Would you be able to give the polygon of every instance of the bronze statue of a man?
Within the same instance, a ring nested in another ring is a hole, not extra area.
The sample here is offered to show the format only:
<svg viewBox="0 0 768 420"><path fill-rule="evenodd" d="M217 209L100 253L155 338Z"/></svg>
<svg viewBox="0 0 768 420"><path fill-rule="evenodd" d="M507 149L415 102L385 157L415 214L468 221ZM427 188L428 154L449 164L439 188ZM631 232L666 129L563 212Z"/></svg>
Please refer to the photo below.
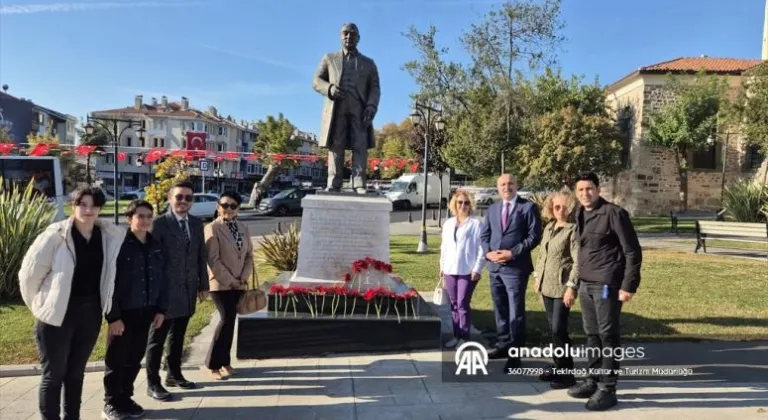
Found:
<svg viewBox="0 0 768 420"><path fill-rule="evenodd" d="M360 194L366 193L366 176L368 149L373 148L375 144L374 134L372 122L377 111L380 98L380 87L378 71L373 60L361 54L357 49L360 36L357 26L353 23L343 24L341 31L342 50L324 55L313 77L313 89L325 97L319 141L319 146L329 148L328 173L328 191L337 191L341 189L346 150L352 150L352 188Z"/></svg>

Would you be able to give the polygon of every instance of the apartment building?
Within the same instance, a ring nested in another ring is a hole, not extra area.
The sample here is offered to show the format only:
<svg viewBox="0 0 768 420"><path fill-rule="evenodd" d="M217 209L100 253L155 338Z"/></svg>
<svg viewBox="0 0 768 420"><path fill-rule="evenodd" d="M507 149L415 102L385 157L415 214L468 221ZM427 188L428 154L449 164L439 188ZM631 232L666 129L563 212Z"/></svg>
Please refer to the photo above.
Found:
<svg viewBox="0 0 768 420"><path fill-rule="evenodd" d="M76 144L76 128L78 121L76 117L56 111L38 104L27 98L14 96L8 93L8 86L4 85L3 90L0 94L0 128L6 130L14 143L26 143L28 135L50 135L57 138L61 144Z"/></svg>
<svg viewBox="0 0 768 420"><path fill-rule="evenodd" d="M198 165L192 165L188 169L197 191L247 191L263 172L258 162L253 164L252 172L247 174L248 162L238 153L251 150L258 133L252 124L236 120L231 116L222 116L214 106L204 111L191 107L188 98L184 97L178 102L170 102L165 95L158 101L156 97L145 103L142 95L136 95L133 106L91 112L92 117L146 121L146 131L140 136L135 127L126 129L120 138L118 153L126 153L125 161L118 162L118 187L121 192L139 189L150 183L155 170L152 164L137 165L137 159L145 155L153 148L162 148L169 151L188 148L187 138L200 137L205 141L205 150L216 153L216 158L207 158L209 164L206 171L201 171ZM111 191L115 158L112 148L108 146L106 156L96 164L97 178L104 181L104 188ZM127 125L120 122L117 127L120 133ZM237 152L231 156L226 156L226 152Z"/></svg>

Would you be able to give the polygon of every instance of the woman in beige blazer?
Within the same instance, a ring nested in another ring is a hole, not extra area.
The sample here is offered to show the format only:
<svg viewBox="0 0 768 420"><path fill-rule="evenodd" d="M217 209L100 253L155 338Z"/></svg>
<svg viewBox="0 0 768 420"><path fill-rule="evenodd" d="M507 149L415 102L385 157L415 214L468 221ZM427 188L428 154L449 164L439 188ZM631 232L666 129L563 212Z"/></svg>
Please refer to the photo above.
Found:
<svg viewBox="0 0 768 420"><path fill-rule="evenodd" d="M236 373L230 363L230 355L237 312L236 308L239 300L246 289L254 268L252 252L253 248L249 232L245 224L239 221L237 217L242 198L235 193L225 192L220 197L217 208L219 217L205 227L205 242L208 253L208 264L210 295L219 313L220 317L206 360L206 365L214 379L221 380Z"/></svg>

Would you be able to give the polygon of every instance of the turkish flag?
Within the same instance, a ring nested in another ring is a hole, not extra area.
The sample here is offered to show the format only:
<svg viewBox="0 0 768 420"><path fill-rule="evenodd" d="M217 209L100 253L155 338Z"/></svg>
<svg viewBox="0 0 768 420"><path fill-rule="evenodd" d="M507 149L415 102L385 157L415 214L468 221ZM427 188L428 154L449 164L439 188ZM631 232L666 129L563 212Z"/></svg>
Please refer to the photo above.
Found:
<svg viewBox="0 0 768 420"><path fill-rule="evenodd" d="M156 161L160 159L166 155L166 151L162 148L153 148L146 156L144 161L148 163Z"/></svg>
<svg viewBox="0 0 768 420"><path fill-rule="evenodd" d="M186 132L187 140L187 150L198 151L206 151L206 137L207 133L191 132Z"/></svg>

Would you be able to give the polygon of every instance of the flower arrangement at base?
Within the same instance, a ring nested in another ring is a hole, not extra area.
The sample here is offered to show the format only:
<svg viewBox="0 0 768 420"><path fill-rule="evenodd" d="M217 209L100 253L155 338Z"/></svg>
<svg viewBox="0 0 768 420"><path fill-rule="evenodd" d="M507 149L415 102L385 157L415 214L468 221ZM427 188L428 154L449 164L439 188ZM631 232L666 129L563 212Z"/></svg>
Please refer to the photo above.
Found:
<svg viewBox="0 0 768 420"><path fill-rule="evenodd" d="M277 316L287 316L289 309L293 310L294 318L300 313L307 313L312 317L350 317L356 315L371 316L371 305L374 309L377 319L388 316L392 310L396 313L398 322L410 316L415 319L419 319L419 292L412 288L399 293L385 286L398 277L392 275L392 265L369 258L353 262L349 273L345 274L342 284L331 286L319 286L313 287L273 285L269 288L270 310ZM400 283L399 279L394 281Z"/></svg>

